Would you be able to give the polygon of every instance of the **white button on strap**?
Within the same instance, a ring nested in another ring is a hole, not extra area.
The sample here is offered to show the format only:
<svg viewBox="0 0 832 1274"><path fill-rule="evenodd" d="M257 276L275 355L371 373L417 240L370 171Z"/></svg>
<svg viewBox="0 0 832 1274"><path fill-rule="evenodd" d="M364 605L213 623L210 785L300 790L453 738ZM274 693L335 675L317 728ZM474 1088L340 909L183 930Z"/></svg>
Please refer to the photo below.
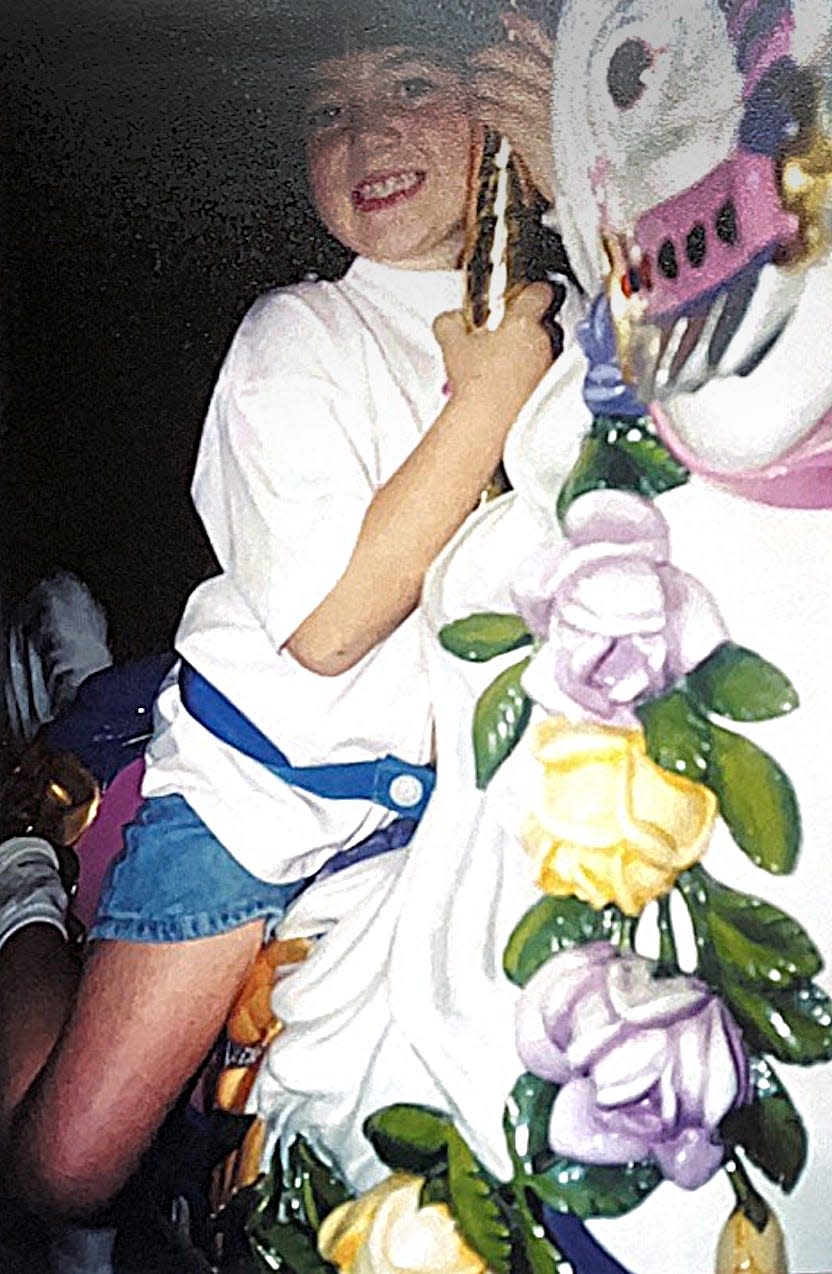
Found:
<svg viewBox="0 0 832 1274"><path fill-rule="evenodd" d="M403 808L411 808L417 806L423 798L424 788L422 781L412 774L400 774L391 781L389 789L389 796L395 804Z"/></svg>

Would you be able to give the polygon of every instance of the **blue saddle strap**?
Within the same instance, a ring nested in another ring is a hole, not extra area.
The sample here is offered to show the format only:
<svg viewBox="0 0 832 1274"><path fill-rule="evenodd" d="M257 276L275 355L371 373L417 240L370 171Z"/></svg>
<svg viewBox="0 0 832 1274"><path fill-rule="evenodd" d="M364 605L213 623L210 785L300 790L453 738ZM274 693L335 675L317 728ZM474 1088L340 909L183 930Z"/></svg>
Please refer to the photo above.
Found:
<svg viewBox="0 0 832 1274"><path fill-rule="evenodd" d="M218 739L260 763L289 784L328 799L359 799L368 800L409 818L418 819L423 814L435 783L435 772L431 767L411 764L391 755L372 761L301 767L292 766L285 754L229 700L189 664L184 661L180 665L179 684L183 705L198 722Z"/></svg>

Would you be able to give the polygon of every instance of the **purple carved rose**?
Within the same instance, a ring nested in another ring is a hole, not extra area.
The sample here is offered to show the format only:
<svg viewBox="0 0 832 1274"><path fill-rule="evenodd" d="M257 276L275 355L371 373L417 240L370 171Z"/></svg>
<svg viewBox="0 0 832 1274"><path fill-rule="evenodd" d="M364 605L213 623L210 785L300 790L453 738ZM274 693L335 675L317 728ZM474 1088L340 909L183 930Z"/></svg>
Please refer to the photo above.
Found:
<svg viewBox="0 0 832 1274"><path fill-rule="evenodd" d="M520 613L534 634L545 639L523 677L524 690L550 713L570 713L564 696L589 714L613 725L634 725L633 705L657 694L704 659L728 635L715 603L701 583L668 563L668 527L661 513L647 500L627 492L605 490L588 493L574 502L564 519L567 545L539 554L524 566L512 590Z"/></svg>
<svg viewBox="0 0 832 1274"><path fill-rule="evenodd" d="M722 1002L701 982L689 976L655 979L653 963L638 955L619 953L611 944L597 942L559 953L533 976L519 1000L517 1014L517 1048L527 1070L560 1086L551 1114L549 1140L553 1151L582 1162L608 1165L650 1159L666 1177L685 1189L696 1189L710 1179L722 1162L723 1148L715 1139L721 1119L748 1096L748 1067L738 1028Z"/></svg>

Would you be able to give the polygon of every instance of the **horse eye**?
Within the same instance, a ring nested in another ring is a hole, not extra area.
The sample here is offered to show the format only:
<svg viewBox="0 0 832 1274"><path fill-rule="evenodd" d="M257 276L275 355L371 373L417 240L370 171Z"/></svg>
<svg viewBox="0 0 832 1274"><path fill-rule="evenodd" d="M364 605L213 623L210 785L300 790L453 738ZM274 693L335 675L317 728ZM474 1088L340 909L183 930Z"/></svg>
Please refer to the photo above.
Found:
<svg viewBox="0 0 832 1274"><path fill-rule="evenodd" d="M621 111L633 106L645 90L641 77L653 64L653 54L644 40L629 38L617 48L610 61L607 73L607 88L614 103Z"/></svg>

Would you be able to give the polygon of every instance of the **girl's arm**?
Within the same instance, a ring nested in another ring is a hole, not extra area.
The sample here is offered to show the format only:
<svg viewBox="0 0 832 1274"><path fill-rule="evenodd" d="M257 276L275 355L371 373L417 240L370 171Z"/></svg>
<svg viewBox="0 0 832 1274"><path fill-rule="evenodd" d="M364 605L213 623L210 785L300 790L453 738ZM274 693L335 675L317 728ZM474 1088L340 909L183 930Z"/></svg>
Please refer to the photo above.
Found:
<svg viewBox="0 0 832 1274"><path fill-rule="evenodd" d="M544 283L525 288L509 303L503 323L497 331L467 331L460 313L441 315L434 328L444 354L451 392L447 405L411 455L376 494L364 518L359 537L345 573L323 602L305 619L285 645L302 666L322 675L336 675L349 669L398 626L417 605L427 569L470 512L501 459L505 438L514 420L552 361L551 344L539 321L552 299L551 287Z"/></svg>

